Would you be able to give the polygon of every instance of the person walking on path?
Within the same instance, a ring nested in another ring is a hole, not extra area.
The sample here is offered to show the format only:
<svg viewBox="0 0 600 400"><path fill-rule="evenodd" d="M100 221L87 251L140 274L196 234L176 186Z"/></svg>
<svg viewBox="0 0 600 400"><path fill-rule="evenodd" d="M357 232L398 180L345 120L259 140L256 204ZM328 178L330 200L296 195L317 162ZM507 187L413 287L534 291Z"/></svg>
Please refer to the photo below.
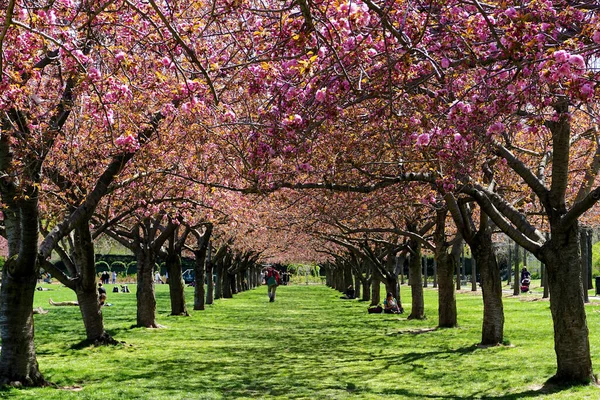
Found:
<svg viewBox="0 0 600 400"><path fill-rule="evenodd" d="M277 270L271 267L270 266L267 270L265 277L268 288L268 295L270 303L275 301L275 296L277 287L280 283L280 278L279 274Z"/></svg>

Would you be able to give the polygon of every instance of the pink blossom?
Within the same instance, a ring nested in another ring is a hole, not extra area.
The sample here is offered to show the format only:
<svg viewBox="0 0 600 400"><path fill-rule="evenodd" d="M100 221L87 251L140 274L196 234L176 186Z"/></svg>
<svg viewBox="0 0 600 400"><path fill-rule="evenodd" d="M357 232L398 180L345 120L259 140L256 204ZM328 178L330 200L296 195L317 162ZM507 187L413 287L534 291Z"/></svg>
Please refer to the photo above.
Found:
<svg viewBox="0 0 600 400"><path fill-rule="evenodd" d="M505 127L503 123L498 121L490 126L488 129L488 134L496 134L501 133L504 129Z"/></svg>
<svg viewBox="0 0 600 400"><path fill-rule="evenodd" d="M444 190L446 191L450 191L454 190L455 186L454 184L445 182L444 181L443 186Z"/></svg>
<svg viewBox="0 0 600 400"><path fill-rule="evenodd" d="M511 7L507 9L504 14L510 19L514 19L517 15L517 12L515 8L513 7Z"/></svg>
<svg viewBox="0 0 600 400"><path fill-rule="evenodd" d="M569 59L569 53L563 50L560 50L553 53L553 56L556 62L562 63L563 62L567 62Z"/></svg>
<svg viewBox="0 0 600 400"><path fill-rule="evenodd" d="M174 66L172 60L169 58L165 56L161 61L164 67L171 68Z"/></svg>
<svg viewBox="0 0 600 400"><path fill-rule="evenodd" d="M463 136L459 133L456 133L452 136L454 136L454 141L456 142L461 141L462 137Z"/></svg>
<svg viewBox="0 0 600 400"><path fill-rule="evenodd" d="M445 58L442 58L441 63L442 68L448 68L450 66L450 62L447 58L443 57Z"/></svg>
<svg viewBox="0 0 600 400"><path fill-rule="evenodd" d="M81 50L77 49L72 51L73 56L81 63L84 64L90 59L86 55L85 56Z"/></svg>
<svg viewBox="0 0 600 400"><path fill-rule="evenodd" d="M132 153L138 150L140 147L138 140L133 136L131 135L125 135L127 136L120 135L115 141L115 142L118 146L123 148L124 150L129 152Z"/></svg>
<svg viewBox="0 0 600 400"><path fill-rule="evenodd" d="M585 69L585 62L584 58L580 55L576 54L578 55L570 55L569 58L569 63L572 65L581 69Z"/></svg>
<svg viewBox="0 0 600 400"><path fill-rule="evenodd" d="M98 81L101 79L101 75L100 71L96 68L94 67L92 67L88 69L88 76L90 80L94 81Z"/></svg>
<svg viewBox="0 0 600 400"><path fill-rule="evenodd" d="M420 134L417 138L417 145L420 146L426 146L428 143L429 145L430 139L431 139L429 134L427 133L422 133L424 134Z"/></svg>
<svg viewBox="0 0 600 400"><path fill-rule="evenodd" d="M231 110L229 110L224 113L224 118L228 121L234 121L236 117L235 113Z"/></svg>
<svg viewBox="0 0 600 400"><path fill-rule="evenodd" d="M316 101L321 103L325 101L326 97L326 89L323 88L318 90L315 95L315 99Z"/></svg>
<svg viewBox="0 0 600 400"><path fill-rule="evenodd" d="M586 98L590 98L592 97L594 93L594 89L592 85L589 83L585 83L580 89L581 94Z"/></svg>
<svg viewBox="0 0 600 400"><path fill-rule="evenodd" d="M168 103L164 105L161 111L164 115L172 115L176 113L176 109L174 105L172 103Z"/></svg>
<svg viewBox="0 0 600 400"><path fill-rule="evenodd" d="M564 63L566 64L562 64L557 70L558 77L563 76L569 76L571 73L571 69L569 65L570 64Z"/></svg>
<svg viewBox="0 0 600 400"><path fill-rule="evenodd" d="M313 168L308 162L306 163L302 163L297 166L297 170L300 172L301 171L305 172L309 172L313 170Z"/></svg>
<svg viewBox="0 0 600 400"><path fill-rule="evenodd" d="M121 62L125 60L125 53L122 51L120 51L115 54L115 59L117 62Z"/></svg>
<svg viewBox="0 0 600 400"><path fill-rule="evenodd" d="M592 38L595 43L600 44L600 30L599 30L595 32L594 33Z"/></svg>

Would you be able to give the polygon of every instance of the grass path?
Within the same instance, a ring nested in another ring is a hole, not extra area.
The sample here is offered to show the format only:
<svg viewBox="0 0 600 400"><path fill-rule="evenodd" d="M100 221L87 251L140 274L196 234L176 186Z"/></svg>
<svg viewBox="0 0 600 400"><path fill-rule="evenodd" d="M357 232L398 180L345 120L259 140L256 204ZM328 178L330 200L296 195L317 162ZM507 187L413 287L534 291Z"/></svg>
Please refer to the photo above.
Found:
<svg viewBox="0 0 600 400"><path fill-rule="evenodd" d="M106 328L124 345L105 348L77 348L84 334L78 307L48 307L48 300L72 300L75 295L67 289L52 284L53 291L36 293L36 306L44 306L50 314L35 316L38 358L42 373L59 387L0 391L0 397L48 399L318 399L538 399L600 399L600 390L591 387L575 388L549 393L539 389L556 369L548 302L505 299L506 337L512 345L484 349L474 346L480 338L481 296L458 294L459 329L434 330L437 323L437 291L425 289L427 321L406 321L406 315L368 315L365 302L340 300L338 293L323 286L280 286L276 303L268 303L265 287L220 300L204 312L194 312L190 318L169 317L168 287L157 286L158 322L168 328L155 330L132 328L135 318L135 294L109 294L109 300L114 306L104 310ZM597 334L600 324L600 305L587 308L595 366L600 371ZM403 308L410 310L410 289L402 286ZM193 294L190 287L186 298L191 302Z"/></svg>

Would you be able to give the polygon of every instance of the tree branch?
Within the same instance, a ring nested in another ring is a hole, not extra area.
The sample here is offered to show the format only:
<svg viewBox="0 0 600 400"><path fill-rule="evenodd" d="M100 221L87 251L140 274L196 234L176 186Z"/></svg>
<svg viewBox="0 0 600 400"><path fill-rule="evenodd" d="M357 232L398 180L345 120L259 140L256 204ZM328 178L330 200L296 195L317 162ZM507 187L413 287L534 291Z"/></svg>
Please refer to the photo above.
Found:
<svg viewBox="0 0 600 400"><path fill-rule="evenodd" d="M495 143L495 149L498 155L504 158L508 164L525 182L534 192L538 197L545 208L549 209L551 208L549 200L549 191L545 186L522 161L517 158L516 156L500 143Z"/></svg>

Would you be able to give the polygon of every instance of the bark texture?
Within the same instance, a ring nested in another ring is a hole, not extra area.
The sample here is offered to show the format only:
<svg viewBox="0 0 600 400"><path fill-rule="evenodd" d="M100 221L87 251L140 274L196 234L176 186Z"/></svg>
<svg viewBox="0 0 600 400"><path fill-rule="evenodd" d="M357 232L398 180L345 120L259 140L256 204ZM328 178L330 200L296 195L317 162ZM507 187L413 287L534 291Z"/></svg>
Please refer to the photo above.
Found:
<svg viewBox="0 0 600 400"><path fill-rule="evenodd" d="M181 258L178 254L170 253L167 257L165 262L169 277L168 279L169 283L169 289L171 305L171 315L189 316L186 305L185 294L184 290L185 286L182 276Z"/></svg>
<svg viewBox="0 0 600 400"><path fill-rule="evenodd" d="M457 326L457 312L455 292L454 281L454 273L456 266L451 255L446 251L436 252L436 259L438 278L438 313L439 321L438 326L444 328L452 328Z"/></svg>
<svg viewBox="0 0 600 400"><path fill-rule="evenodd" d="M0 320L0 331L2 339L2 348L0 354L0 384L11 384L15 386L44 386L46 382L39 370L34 343L33 299L36 282L35 275L25 276L13 276L9 271L11 262L7 261L2 277L2 283L0 293L0 312L2 316Z"/></svg>
<svg viewBox="0 0 600 400"><path fill-rule="evenodd" d="M421 243L415 240L410 240L409 245L412 251L409 263L412 298L412 308L408 319L425 319L425 315L423 293L423 282L421 270L422 269L421 260Z"/></svg>
<svg viewBox="0 0 600 400"><path fill-rule="evenodd" d="M584 306L580 263L578 227L575 223L571 228L563 231L557 228L552 229L552 238L542 248L543 260L547 268L548 282L550 293L550 307L554 325L554 345L557 358L557 371L552 380L561 383L587 383L595 381L591 361L589 334Z"/></svg>
<svg viewBox="0 0 600 400"><path fill-rule="evenodd" d="M499 344L503 342L504 315L502 297L502 283L500 275L500 271L492 245L491 231L487 229L479 231L469 243L474 257L479 268L484 307L481 345L492 345Z"/></svg>
<svg viewBox="0 0 600 400"><path fill-rule="evenodd" d="M159 326L156 321L156 305L155 290L153 276L153 272L155 264L156 256L152 250L148 249L141 249L137 251L137 291L136 295L137 301L137 325L141 327L154 328L158 328Z"/></svg>

